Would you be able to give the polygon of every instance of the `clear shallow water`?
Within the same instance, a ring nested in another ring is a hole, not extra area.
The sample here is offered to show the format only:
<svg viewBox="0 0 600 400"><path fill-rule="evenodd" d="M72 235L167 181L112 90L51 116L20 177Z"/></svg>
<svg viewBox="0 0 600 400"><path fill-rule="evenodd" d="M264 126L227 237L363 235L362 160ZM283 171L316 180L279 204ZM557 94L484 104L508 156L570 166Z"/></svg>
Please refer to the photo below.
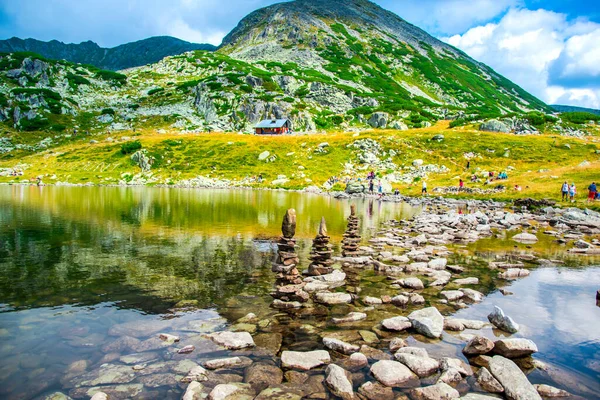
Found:
<svg viewBox="0 0 600 400"><path fill-rule="evenodd" d="M165 372L182 375L177 364L189 360L200 361L225 355L198 336L201 332L224 329L250 311L271 322L265 341L278 337L283 349L321 349L320 333L340 330L330 324L330 316L341 316L355 309L349 305L330 309L320 306L292 318L269 308L274 277L270 270L274 252L270 239L279 236L281 219L287 207L297 209L299 249L303 265L308 265L307 256L321 216L325 216L337 254L350 202L301 193L137 188L0 187L0 398L15 399L42 398L58 390L77 398L87 398L73 387L74 362L85 360L89 372L106 363L123 363L131 361L120 357L139 352L151 358L150 363L163 363ZM516 295L504 297L497 291L489 270L469 264L469 253L507 251L495 246L478 245L453 261L467 266L466 276L479 276L481 284L474 288L490 295L483 303L458 312L460 316L483 319L496 303L523 325L522 335L532 338L541 349L537 357L553 366L548 373L532 372L531 381L556 384L589 399L597 398L599 375L600 308L595 306L595 292L600 286L600 269L592 267L581 269L551 268L538 270L509 287ZM416 210L404 205L362 200L356 201L365 237L384 220L410 217ZM393 294L385 277L368 270L349 274L349 284L362 289L361 295ZM197 350L189 356L174 355L154 340L159 331L181 335L186 344L196 344ZM357 329L370 329L384 318L409 312L385 305L370 313L367 321L344 332L351 341L360 340ZM147 381L137 398L179 398L183 389L176 382L162 385ZM444 340L429 351L433 355L460 354L461 342L446 334ZM181 300L197 300L199 309L192 312L172 312L172 307ZM125 336L136 338L134 346L114 348L115 340ZM561 251L546 242L554 256ZM413 343L423 339L403 336ZM128 384L140 384L141 378Z"/></svg>

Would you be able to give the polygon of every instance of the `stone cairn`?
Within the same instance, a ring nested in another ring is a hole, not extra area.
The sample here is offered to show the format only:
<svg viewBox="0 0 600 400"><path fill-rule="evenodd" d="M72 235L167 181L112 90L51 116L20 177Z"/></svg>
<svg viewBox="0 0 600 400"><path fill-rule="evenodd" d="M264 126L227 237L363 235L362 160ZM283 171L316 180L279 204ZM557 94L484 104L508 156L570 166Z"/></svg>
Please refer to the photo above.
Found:
<svg viewBox="0 0 600 400"><path fill-rule="evenodd" d="M356 207L353 203L351 206L351 213L348 219L348 223L346 231L343 236L342 245L342 253L343 257L357 257L363 255L363 252L359 249L362 238L361 237L358 230L359 224L359 220L356 214Z"/></svg>
<svg viewBox="0 0 600 400"><path fill-rule="evenodd" d="M296 267L299 263L299 259L296 250L296 241L294 238L296 227L296 214L294 209L289 209L285 214L282 225L282 236L277 243L278 249L277 261L272 264L272 271L277 273L276 286L276 290L272 295L275 299L272 306L276 308L286 309L291 308L300 308L303 302L309 301L309 295L303 289L305 284L302 279Z"/></svg>
<svg viewBox="0 0 600 400"><path fill-rule="evenodd" d="M330 238L327 234L327 230L325 218L322 217L318 231L318 232L313 242L312 250L310 256L311 263L308 269L308 275L312 276L316 276L328 274L333 271L332 265L334 262L332 258L333 251L332 246L329 242Z"/></svg>

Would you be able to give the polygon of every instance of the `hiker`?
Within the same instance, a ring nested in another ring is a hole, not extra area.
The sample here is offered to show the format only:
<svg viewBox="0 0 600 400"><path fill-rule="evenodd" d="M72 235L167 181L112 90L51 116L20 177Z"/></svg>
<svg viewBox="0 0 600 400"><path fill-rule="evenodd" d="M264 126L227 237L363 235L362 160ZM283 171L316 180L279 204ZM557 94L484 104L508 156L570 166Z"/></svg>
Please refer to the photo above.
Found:
<svg viewBox="0 0 600 400"><path fill-rule="evenodd" d="M568 183L565 181L562 186L561 190L562 196L562 200L560 201L564 201L568 199L569 187Z"/></svg>
<svg viewBox="0 0 600 400"><path fill-rule="evenodd" d="M374 183L373 179L370 179L369 182L369 191L372 195L374 191Z"/></svg>
<svg viewBox="0 0 600 400"><path fill-rule="evenodd" d="M470 160L468 160L467 163L466 169L469 170L470 168Z"/></svg>
<svg viewBox="0 0 600 400"><path fill-rule="evenodd" d="M478 180L477 176L474 174L471 176L471 182L477 182Z"/></svg>
<svg viewBox="0 0 600 400"><path fill-rule="evenodd" d="M400 195L400 191L399 189L395 189L394 194L395 196L399 196Z"/></svg>
<svg viewBox="0 0 600 400"><path fill-rule="evenodd" d="M381 180L379 180L378 183L378 192L380 199L383 195L383 186Z"/></svg>
<svg viewBox="0 0 600 400"><path fill-rule="evenodd" d="M459 179L459 191L462 191L464 188L464 183L462 179Z"/></svg>
<svg viewBox="0 0 600 400"><path fill-rule="evenodd" d="M263 179L262 174L259 174L258 179L258 183L262 183Z"/></svg>
<svg viewBox="0 0 600 400"><path fill-rule="evenodd" d="M422 190L421 194L423 195L424 193L426 196L427 192L427 183L424 181L423 180L422 186Z"/></svg>
<svg viewBox="0 0 600 400"><path fill-rule="evenodd" d="M572 203L575 202L576 188L574 181L570 187L569 185L569 194L570 200Z"/></svg>
<svg viewBox="0 0 600 400"><path fill-rule="evenodd" d="M588 200L586 201L591 202L596 200L597 191L597 187L594 181L588 188L589 191Z"/></svg>

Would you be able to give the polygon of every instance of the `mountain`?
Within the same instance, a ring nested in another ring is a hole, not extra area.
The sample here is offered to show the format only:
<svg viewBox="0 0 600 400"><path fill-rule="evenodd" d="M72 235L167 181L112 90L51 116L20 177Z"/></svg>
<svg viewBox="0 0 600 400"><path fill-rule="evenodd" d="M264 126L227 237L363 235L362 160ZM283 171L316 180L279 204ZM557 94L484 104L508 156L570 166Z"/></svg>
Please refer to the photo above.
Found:
<svg viewBox="0 0 600 400"><path fill-rule="evenodd" d="M273 117L291 119L295 131L313 131L327 129L393 128L398 129L426 127L442 119L454 120L452 126L491 119L500 119L504 129L522 133L537 131L558 121L544 114L552 111L548 106L487 66L471 58L459 50L436 39L392 13L366 0L296 0L259 9L244 18L216 51L190 51L118 73L63 61L55 61L20 52L0 56L0 120L20 130L52 129L57 130L75 128L93 133L137 128L168 129L183 131L233 131L250 132L258 121ZM131 48L109 50L124 56L137 52ZM147 48L149 41L127 46ZM153 38L150 41L169 41L177 39Z"/></svg>
<svg viewBox="0 0 600 400"><path fill-rule="evenodd" d="M583 112L598 115L600 115L600 110L574 106L560 105L551 105L550 107L556 111L559 112Z"/></svg>
<svg viewBox="0 0 600 400"><path fill-rule="evenodd" d="M31 39L20 39L15 37L5 40L0 40L0 52L8 53L15 52L33 52L50 59L65 60L77 63L93 65L101 69L118 70L154 63L165 57L175 55L194 50L216 50L215 46L208 44L194 44L176 38L165 36L160 36L129 43L111 48L103 48L90 40L79 44L68 44L55 40L47 42Z"/></svg>

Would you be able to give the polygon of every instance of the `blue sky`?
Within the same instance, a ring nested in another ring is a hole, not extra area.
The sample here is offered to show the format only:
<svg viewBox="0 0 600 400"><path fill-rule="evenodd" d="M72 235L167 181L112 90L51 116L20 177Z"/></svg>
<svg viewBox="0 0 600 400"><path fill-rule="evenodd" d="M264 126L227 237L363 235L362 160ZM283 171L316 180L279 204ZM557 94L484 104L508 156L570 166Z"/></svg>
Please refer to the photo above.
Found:
<svg viewBox="0 0 600 400"><path fill-rule="evenodd" d="M600 108L600 0L375 0L380 5L485 63L548 103L568 104ZM277 2L272 0L0 0L0 40L13 36L78 43L89 39L107 47L158 35L170 35L194 42L205 42L219 44L223 36L236 25L239 20L254 9Z"/></svg>

